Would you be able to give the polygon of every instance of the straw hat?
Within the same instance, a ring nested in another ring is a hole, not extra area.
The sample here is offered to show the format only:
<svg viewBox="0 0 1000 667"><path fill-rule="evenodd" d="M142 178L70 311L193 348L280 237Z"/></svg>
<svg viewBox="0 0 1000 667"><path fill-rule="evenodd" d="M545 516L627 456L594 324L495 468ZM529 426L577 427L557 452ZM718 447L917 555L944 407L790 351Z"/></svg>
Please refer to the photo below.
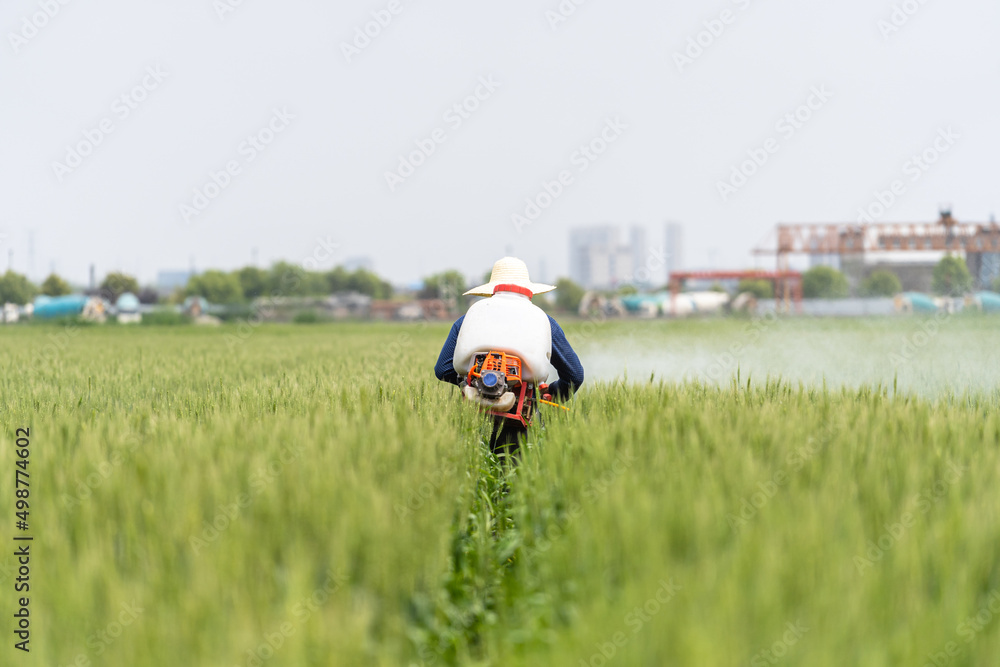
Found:
<svg viewBox="0 0 1000 667"><path fill-rule="evenodd" d="M522 260L511 257L504 257L495 263L488 283L473 288L464 293L465 295L482 296L492 296L496 285L512 284L530 290L533 295L548 292L555 289L555 286L532 282L529 277L528 268Z"/></svg>

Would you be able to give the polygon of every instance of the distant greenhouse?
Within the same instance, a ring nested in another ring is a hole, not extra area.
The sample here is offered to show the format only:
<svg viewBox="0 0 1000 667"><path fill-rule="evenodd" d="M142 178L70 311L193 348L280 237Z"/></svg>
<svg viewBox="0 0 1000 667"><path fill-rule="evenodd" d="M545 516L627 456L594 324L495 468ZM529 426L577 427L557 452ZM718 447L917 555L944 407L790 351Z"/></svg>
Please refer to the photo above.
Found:
<svg viewBox="0 0 1000 667"><path fill-rule="evenodd" d="M100 298L79 294L51 297L43 295L36 297L32 305L31 316L37 319L50 319L70 317L81 317L95 321L103 322L107 308L106 302Z"/></svg>
<svg viewBox="0 0 1000 667"><path fill-rule="evenodd" d="M51 297L42 295L35 298L33 309L33 317L40 319L49 319L53 318L77 316L81 314L91 297L80 294L74 294L65 296Z"/></svg>

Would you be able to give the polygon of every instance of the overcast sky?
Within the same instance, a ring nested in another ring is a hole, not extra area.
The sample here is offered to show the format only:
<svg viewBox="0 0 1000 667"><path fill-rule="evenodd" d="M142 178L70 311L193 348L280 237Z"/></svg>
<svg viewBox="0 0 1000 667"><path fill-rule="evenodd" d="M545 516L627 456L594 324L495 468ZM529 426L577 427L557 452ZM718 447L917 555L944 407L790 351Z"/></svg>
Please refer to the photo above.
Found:
<svg viewBox="0 0 1000 667"><path fill-rule="evenodd" d="M665 220L683 223L686 267L752 267L751 247L765 240L776 221L853 221L867 208L881 221L930 222L947 201L960 221L985 221L999 209L1000 55L995 48L1000 6L995 0L871 1L715 0L702 2L511 0L501 3L407 0L326 3L315 0L174 0L154 3L131 0L6 0L0 10L0 83L5 94L0 109L0 265L27 272L33 236L35 280L54 269L81 284L93 262L99 275L118 268L151 283L160 269L237 268L256 258L263 267L280 258L324 269L353 256L371 256L377 271L398 283L451 267L477 277L509 249L548 281L568 272L568 229L606 222L646 226L653 247L661 245Z"/></svg>

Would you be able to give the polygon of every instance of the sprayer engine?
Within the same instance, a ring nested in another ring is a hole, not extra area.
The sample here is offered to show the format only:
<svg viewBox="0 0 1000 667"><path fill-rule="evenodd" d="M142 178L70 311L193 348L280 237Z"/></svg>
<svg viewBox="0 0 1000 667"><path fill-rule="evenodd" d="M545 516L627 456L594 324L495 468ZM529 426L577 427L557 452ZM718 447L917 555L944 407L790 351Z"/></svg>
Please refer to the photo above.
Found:
<svg viewBox="0 0 1000 667"><path fill-rule="evenodd" d="M474 363L466 378L465 397L477 403L495 416L520 420L525 425L529 424L534 408L534 387L532 383L523 381L521 375L521 359L513 355L496 351L476 355Z"/></svg>
<svg viewBox="0 0 1000 667"><path fill-rule="evenodd" d="M483 354L477 354L473 365L468 374L467 383L477 389L485 397L493 399L498 398L509 389L516 389L521 383L521 361L518 357L502 352L491 351Z"/></svg>
<svg viewBox="0 0 1000 667"><path fill-rule="evenodd" d="M478 390L484 398L491 399L498 399L507 391L507 384L506 377L497 371L489 370L481 373L478 377L474 377L472 385Z"/></svg>

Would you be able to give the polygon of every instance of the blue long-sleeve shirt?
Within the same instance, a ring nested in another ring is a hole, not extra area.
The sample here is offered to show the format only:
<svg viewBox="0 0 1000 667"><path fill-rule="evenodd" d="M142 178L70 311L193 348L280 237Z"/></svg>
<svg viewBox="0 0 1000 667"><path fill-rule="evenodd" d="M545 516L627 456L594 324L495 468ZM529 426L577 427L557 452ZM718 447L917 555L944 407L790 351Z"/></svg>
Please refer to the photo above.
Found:
<svg viewBox="0 0 1000 667"><path fill-rule="evenodd" d="M559 379L549 385L548 391L555 397L566 399L584 383L584 370L577 355L570 345L561 326L549 315L552 345L550 362L559 375ZM465 317L464 314L454 322L435 366L435 374L437 379L459 385L463 378L459 377L453 366L454 352L459 332Z"/></svg>

